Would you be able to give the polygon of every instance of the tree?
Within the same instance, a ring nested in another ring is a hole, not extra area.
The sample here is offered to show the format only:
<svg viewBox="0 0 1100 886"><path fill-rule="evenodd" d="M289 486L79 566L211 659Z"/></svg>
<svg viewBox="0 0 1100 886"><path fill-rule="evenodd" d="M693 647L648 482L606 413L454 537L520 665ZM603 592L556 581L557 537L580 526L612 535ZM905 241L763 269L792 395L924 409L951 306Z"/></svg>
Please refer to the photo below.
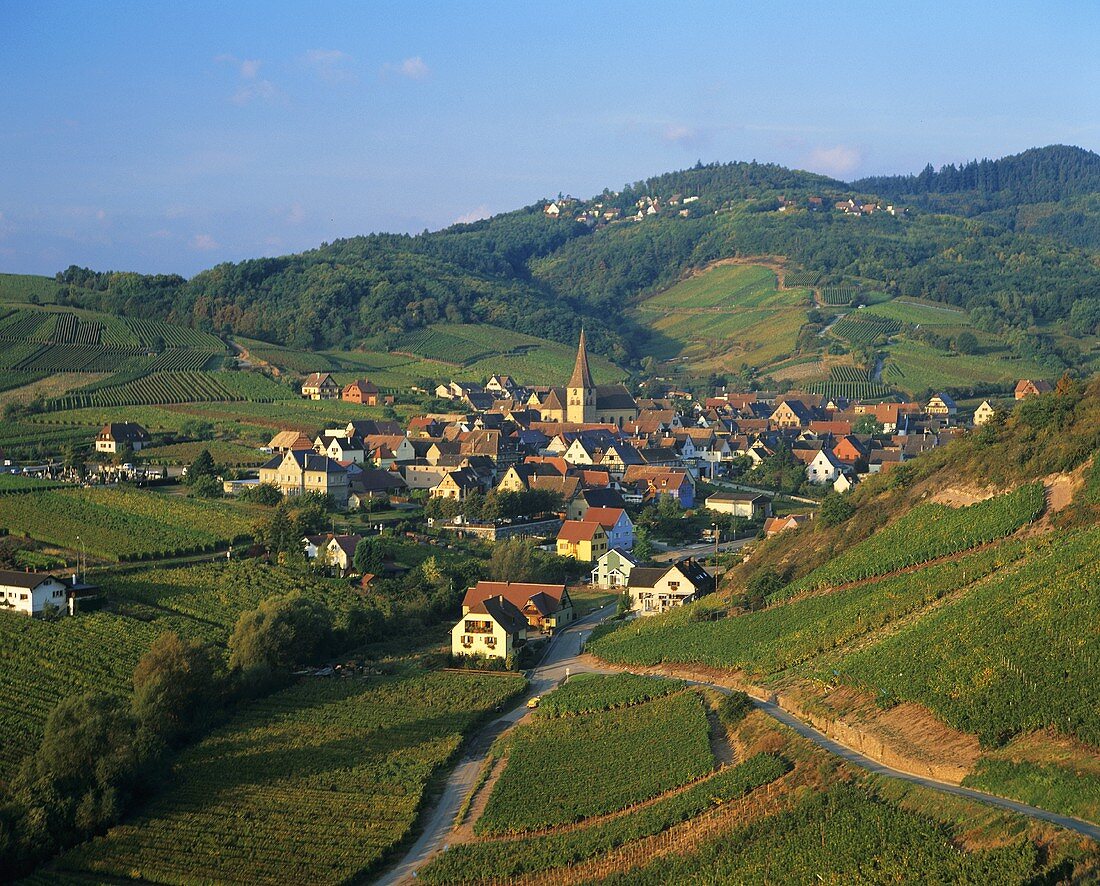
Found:
<svg viewBox="0 0 1100 886"><path fill-rule="evenodd" d="M636 527L635 532L635 541L633 551L633 555L641 564L650 561L653 555L653 547L649 535L649 531L643 527Z"/></svg>
<svg viewBox="0 0 1100 886"><path fill-rule="evenodd" d="M834 526L850 518L855 512L854 506L843 496L835 492L830 491L823 499L820 508L820 524L827 527Z"/></svg>
<svg viewBox="0 0 1100 886"><path fill-rule="evenodd" d="M223 493L223 488L217 477L213 476L200 476L191 482L191 494L196 497L212 499L222 497Z"/></svg>
<svg viewBox="0 0 1100 886"><path fill-rule="evenodd" d="M749 580L745 592L741 597L741 605L747 609L758 609L764 606L768 596L778 591L785 585L785 580L773 569L767 568L759 571Z"/></svg>
<svg viewBox="0 0 1100 886"><path fill-rule="evenodd" d="M186 481L188 485L194 485L202 478L216 478L216 466L209 450L204 448L189 467L187 474Z"/></svg>
<svg viewBox="0 0 1100 886"><path fill-rule="evenodd" d="M882 432L882 425L877 421L874 415L870 414L864 414L857 419L853 425L852 429L854 433L861 434L877 434Z"/></svg>
<svg viewBox="0 0 1100 886"><path fill-rule="evenodd" d="M158 637L136 666L133 677L132 713L139 723L171 743L205 723L215 692L217 667L215 653L211 647L195 640L182 640L175 632L165 632Z"/></svg>
<svg viewBox="0 0 1100 886"><path fill-rule="evenodd" d="M960 354L967 355L977 354L979 348L977 339L975 335L968 331L958 334L956 341L956 349Z"/></svg>
<svg viewBox="0 0 1100 886"><path fill-rule="evenodd" d="M353 567L355 571L361 574L371 573L377 575L383 570L384 554L379 537L367 537L361 539L357 545L353 557Z"/></svg>
<svg viewBox="0 0 1100 886"><path fill-rule="evenodd" d="M495 581L514 582L526 582L537 578L538 565L534 548L532 544L520 538L513 538L496 544L492 551L489 568L491 578Z"/></svg>
<svg viewBox="0 0 1100 886"><path fill-rule="evenodd" d="M319 654L332 635L332 617L330 611L320 602L306 598L297 592L288 595L264 600L257 609L242 612L229 640L230 668L245 670L255 669L286 670L312 659Z"/></svg>
<svg viewBox="0 0 1100 886"><path fill-rule="evenodd" d="M245 501L268 506L275 506L283 500L283 493L274 485L270 483L262 483L254 486L241 488L240 498Z"/></svg>

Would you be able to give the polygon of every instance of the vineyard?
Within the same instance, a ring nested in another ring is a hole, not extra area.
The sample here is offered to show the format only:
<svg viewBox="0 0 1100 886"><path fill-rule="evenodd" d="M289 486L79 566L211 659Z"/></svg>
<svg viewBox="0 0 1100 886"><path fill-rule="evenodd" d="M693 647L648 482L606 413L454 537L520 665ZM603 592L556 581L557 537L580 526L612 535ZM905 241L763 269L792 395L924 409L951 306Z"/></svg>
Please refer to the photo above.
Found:
<svg viewBox="0 0 1100 886"><path fill-rule="evenodd" d="M256 512L237 504L169 496L138 490L92 488L55 490L23 495L0 497L0 526L14 535L22 535L69 550L73 549L79 535L90 555L113 561L146 559L215 550L218 546L248 539Z"/></svg>
<svg viewBox="0 0 1100 886"><path fill-rule="evenodd" d="M302 683L256 702L178 759L173 782L139 816L61 857L53 866L61 873L90 875L98 879L139 879L155 882L243 882L267 884L348 882L368 877L412 828L430 777L455 754L464 736L485 714L520 691L525 683L517 676L435 673L386 679L316 680Z"/></svg>
<svg viewBox="0 0 1100 886"><path fill-rule="evenodd" d="M1042 483L1033 483L960 509L934 503L918 505L905 515L786 587L768 600L775 602L805 591L811 591L873 577L962 551L1006 537L1041 514L1046 503Z"/></svg>
<svg viewBox="0 0 1100 886"><path fill-rule="evenodd" d="M408 333L402 339L400 350L429 359L460 366L472 363L491 354L492 350L470 340L440 329L429 328Z"/></svg>
<svg viewBox="0 0 1100 886"><path fill-rule="evenodd" d="M98 314L28 309L17 309L0 318L0 340L8 340L46 344L98 346L147 351L151 349L183 349L213 353L224 353L225 345L220 339L208 333L159 321L127 319Z"/></svg>
<svg viewBox="0 0 1100 886"><path fill-rule="evenodd" d="M183 371L146 374L146 369L137 373L123 374L97 382L50 402L49 408L56 410L68 410L95 407L133 406L199 402L248 400L262 402L293 398L293 391L260 374L244 372L209 372ZM209 355L182 352L204 358L204 362L209 359Z"/></svg>
<svg viewBox="0 0 1100 886"><path fill-rule="evenodd" d="M820 293L822 303L828 306L848 306L856 299L860 291L858 286L832 286L821 288Z"/></svg>
<svg viewBox="0 0 1100 886"><path fill-rule="evenodd" d="M893 392L890 386L873 382L870 371L853 366L831 366L829 381L811 383L806 386L809 393L817 394L827 398L842 398L851 400L884 398L890 396Z"/></svg>
<svg viewBox="0 0 1100 886"><path fill-rule="evenodd" d="M682 689L684 684L678 680L667 680L629 674L606 676L580 674L571 678L542 702L537 712L538 717L554 718L570 714L591 713L635 705Z"/></svg>
<svg viewBox="0 0 1100 886"><path fill-rule="evenodd" d="M116 574L103 582L112 600L143 604L162 612L169 612L214 629L218 642L226 641L241 612L257 607L263 599L299 591L306 597L323 602L334 614L336 627L344 627L348 613L359 605L361 598L346 582L283 571L245 560Z"/></svg>
<svg viewBox="0 0 1100 886"><path fill-rule="evenodd" d="M837 665L842 678L890 700L911 700L927 706L956 728L978 734L984 745L997 745L1021 731L1055 729L1095 746L1100 745L1100 618L1100 559L1100 527L1050 540L1043 549L959 599L871 647L854 652Z"/></svg>
<svg viewBox="0 0 1100 886"><path fill-rule="evenodd" d="M1008 542L994 549L979 551L961 559L828 594L808 597L787 604L717 621L670 621L666 619L641 620L618 628L590 643L589 649L607 661L652 666L663 662L696 663L719 668L744 670L756 677L773 674L799 664L874 631L979 580L1021 557L1025 550L1020 542Z"/></svg>
<svg viewBox="0 0 1100 886"><path fill-rule="evenodd" d="M810 288L815 287L821 278L821 273L814 271L788 271L785 275L784 281L786 287Z"/></svg>
<svg viewBox="0 0 1100 886"><path fill-rule="evenodd" d="M181 628L177 620L151 610L141 612L142 618L131 618L100 612L50 622L0 611L0 726L6 739L0 747L0 780L12 776L22 758L37 748L46 718L60 700L71 694L96 690L128 695L131 690L132 672L138 660L161 632Z"/></svg>
<svg viewBox="0 0 1100 886"><path fill-rule="evenodd" d="M811 794L792 809L726 832L688 854L672 853L661 857L644 867L604 879L603 883L641 886L694 883L909 883L915 878L924 883L1022 884L1032 882L1042 869L1036 847L1024 839L997 848L963 851L950 828L928 817L878 798L869 789L841 784L824 793Z"/></svg>
<svg viewBox="0 0 1100 886"><path fill-rule="evenodd" d="M901 327L897 320L860 313L857 318L844 317L836 322L831 328L831 333L854 344L870 344L881 338L897 333Z"/></svg>
<svg viewBox="0 0 1100 886"><path fill-rule="evenodd" d="M709 743L708 721L700 695L687 691L626 708L589 714L538 720L513 731L507 765L493 789L484 812L474 827L478 834L514 833L572 822L622 809L697 779L713 770L714 762ZM631 758L623 752L631 748L645 748L644 753Z"/></svg>
<svg viewBox="0 0 1100 886"><path fill-rule="evenodd" d="M664 832L720 805L744 797L758 787L771 783L786 773L791 766L784 760L771 754L758 754L741 764L721 770L713 776L683 791L632 813L601 823L558 834L541 835L537 837L467 843L453 846L418 873L417 881L432 884L472 884L505 882L533 873L567 867L601 855L626 844Z"/></svg>

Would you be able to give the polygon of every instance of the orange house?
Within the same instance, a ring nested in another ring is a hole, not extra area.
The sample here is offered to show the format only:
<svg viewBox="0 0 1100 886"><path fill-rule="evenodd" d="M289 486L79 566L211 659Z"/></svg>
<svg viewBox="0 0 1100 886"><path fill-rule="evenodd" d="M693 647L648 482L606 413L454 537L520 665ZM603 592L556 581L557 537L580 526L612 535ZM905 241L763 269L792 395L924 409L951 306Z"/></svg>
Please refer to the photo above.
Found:
<svg viewBox="0 0 1100 886"><path fill-rule="evenodd" d="M342 389L342 400L369 406L379 406L379 389L368 380L362 379L354 381Z"/></svg>

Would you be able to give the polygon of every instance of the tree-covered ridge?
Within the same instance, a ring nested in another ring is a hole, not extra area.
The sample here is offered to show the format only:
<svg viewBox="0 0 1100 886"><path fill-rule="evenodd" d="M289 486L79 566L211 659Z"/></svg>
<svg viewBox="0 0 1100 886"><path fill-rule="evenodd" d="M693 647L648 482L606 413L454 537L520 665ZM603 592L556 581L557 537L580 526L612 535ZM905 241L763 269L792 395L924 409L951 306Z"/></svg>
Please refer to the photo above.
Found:
<svg viewBox="0 0 1100 886"><path fill-rule="evenodd" d="M190 279L71 269L57 276L73 303L127 316L168 320L221 334L232 333L309 350L327 347L393 347L406 332L438 322L488 323L556 341L573 342L581 324L588 330L590 347L621 362L641 360L653 333L627 312L637 297L673 284L687 271L718 259L741 256L782 256L793 267L820 272L823 286L856 279L893 294L924 297L968 308L978 326L994 332L1018 331L1019 348L1050 352L1055 343L1036 334L1035 325L1068 321L1075 305L1094 294L1098 273L1093 253L1065 246L1056 236L1073 222L1062 202L1050 213L1026 218L966 217L969 205L932 205L899 218L883 212L851 219L832 209L832 203L875 185L883 189L915 187L918 177L866 180L851 185L767 163L708 164L651 178L585 201L564 201L560 217L548 217L539 204L479 222L416 235L379 234L340 240L300 254L221 264ZM982 181L991 193L1059 200L1092 187L1100 157L1078 149L1048 148L999 161L937 172L913 201L933 196L955 201L952 182ZM627 220L641 200L658 200L661 210L638 221ZM581 211L598 214L600 224L584 224L573 219ZM1086 311L1068 330L1080 335L1092 314ZM799 207L796 211L778 212L781 196ZM810 196L822 198L819 211L807 210ZM1062 354L1061 365L1075 363L1074 354ZM618 209L609 224L602 214Z"/></svg>
<svg viewBox="0 0 1100 886"><path fill-rule="evenodd" d="M946 164L936 171L930 163L918 175L876 176L852 182L852 188L895 198L912 200L924 197L933 198L937 195L970 195L967 201L923 201L928 205L975 211L983 211L1015 204L1053 202L1100 192L1100 155L1077 147L1054 145L1042 148L1036 148L995 160L972 160L964 164Z"/></svg>

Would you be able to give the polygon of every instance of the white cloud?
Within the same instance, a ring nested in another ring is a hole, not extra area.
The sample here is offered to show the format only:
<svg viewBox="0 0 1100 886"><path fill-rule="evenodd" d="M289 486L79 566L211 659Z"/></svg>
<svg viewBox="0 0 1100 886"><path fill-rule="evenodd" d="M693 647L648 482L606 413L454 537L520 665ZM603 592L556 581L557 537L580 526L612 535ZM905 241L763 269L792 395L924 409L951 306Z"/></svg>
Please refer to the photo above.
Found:
<svg viewBox="0 0 1100 886"><path fill-rule="evenodd" d="M271 81L264 79L240 87L230 100L236 105L243 106L257 99L270 102L279 97L279 90Z"/></svg>
<svg viewBox="0 0 1100 886"><path fill-rule="evenodd" d="M250 80L255 79L262 64L262 60L252 59L240 59L230 54L222 54L215 57L215 61L219 63L232 65L237 68L238 72L242 79Z"/></svg>
<svg viewBox="0 0 1100 886"><path fill-rule="evenodd" d="M345 81L353 79L353 73L347 68L354 61L350 55L340 50L334 49L314 49L308 51L304 57L306 62L321 79L332 83Z"/></svg>
<svg viewBox="0 0 1100 886"><path fill-rule="evenodd" d="M430 68L420 56L406 58L398 64L386 63L383 67L383 73L396 74L412 80L421 81L426 80L430 75Z"/></svg>
<svg viewBox="0 0 1100 886"><path fill-rule="evenodd" d="M201 251L208 251L218 249L219 245L210 234L196 234L190 241L191 248Z"/></svg>
<svg viewBox="0 0 1100 886"><path fill-rule="evenodd" d="M667 143L675 144L685 147L691 147L696 146L708 140L709 132L694 126L677 123L671 123L666 125L662 133L663 140Z"/></svg>
<svg viewBox="0 0 1100 886"><path fill-rule="evenodd" d="M301 224L305 220L306 216L304 209L300 203L294 203L289 207L284 216L285 223L295 225Z"/></svg>
<svg viewBox="0 0 1100 886"><path fill-rule="evenodd" d="M486 205L482 204L471 210L458 216L455 220L455 224L468 224L490 217L492 213Z"/></svg>
<svg viewBox="0 0 1100 886"><path fill-rule="evenodd" d="M854 171L859 165L863 158L862 153L858 148L842 145L826 148L821 147L813 149L805 160L804 164L808 170L839 178L844 178Z"/></svg>

